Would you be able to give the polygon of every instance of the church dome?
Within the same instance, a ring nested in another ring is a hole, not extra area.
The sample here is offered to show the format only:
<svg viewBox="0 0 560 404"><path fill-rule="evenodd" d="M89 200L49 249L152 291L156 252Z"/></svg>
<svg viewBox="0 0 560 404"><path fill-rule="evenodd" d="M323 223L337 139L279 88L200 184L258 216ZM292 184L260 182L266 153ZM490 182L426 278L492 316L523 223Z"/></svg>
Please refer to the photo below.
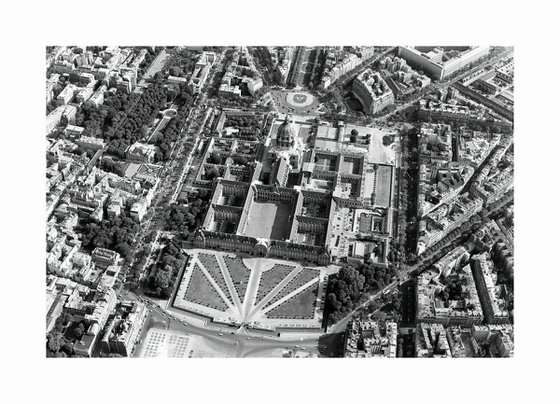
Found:
<svg viewBox="0 0 560 404"><path fill-rule="evenodd" d="M279 126L276 138L276 142L278 146L285 147L289 147L293 146L296 136L296 132L293 124L291 121L291 116L287 115L283 123Z"/></svg>

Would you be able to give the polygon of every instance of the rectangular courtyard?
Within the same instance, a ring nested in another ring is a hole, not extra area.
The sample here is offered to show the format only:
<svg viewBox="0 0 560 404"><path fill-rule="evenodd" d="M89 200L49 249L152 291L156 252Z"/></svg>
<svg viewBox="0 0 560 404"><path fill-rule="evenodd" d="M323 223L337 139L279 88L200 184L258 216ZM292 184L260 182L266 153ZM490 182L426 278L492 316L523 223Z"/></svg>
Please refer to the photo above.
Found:
<svg viewBox="0 0 560 404"><path fill-rule="evenodd" d="M271 202L263 202L255 201L251 204L250 211L250 218L246 229L244 235L257 238L263 238L277 240L283 240L289 238L290 226L290 217L292 214L293 208L291 204L283 204Z"/></svg>
<svg viewBox="0 0 560 404"><path fill-rule="evenodd" d="M388 207L390 204L391 193L392 183L392 174L393 170L392 166L384 165L379 165L377 171L376 179L375 196L375 205L379 206Z"/></svg>

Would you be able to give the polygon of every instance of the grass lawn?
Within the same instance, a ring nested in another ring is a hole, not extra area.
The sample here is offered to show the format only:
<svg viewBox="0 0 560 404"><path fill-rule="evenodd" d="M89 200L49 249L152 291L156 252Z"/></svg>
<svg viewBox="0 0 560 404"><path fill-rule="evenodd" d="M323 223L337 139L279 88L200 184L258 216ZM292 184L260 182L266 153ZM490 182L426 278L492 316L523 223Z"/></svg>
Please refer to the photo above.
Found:
<svg viewBox="0 0 560 404"><path fill-rule="evenodd" d="M286 296L297 289L301 287L311 280L319 277L320 272L309 268L305 268L300 272L279 292L265 307L269 306L274 303Z"/></svg>
<svg viewBox="0 0 560 404"><path fill-rule="evenodd" d="M273 268L261 274L256 301L259 302L275 287L295 268L294 266L279 264L275 264Z"/></svg>
<svg viewBox="0 0 560 404"><path fill-rule="evenodd" d="M184 298L185 300L218 310L225 311L228 307L197 264L195 264L193 270Z"/></svg>
<svg viewBox="0 0 560 404"><path fill-rule="evenodd" d="M206 269L231 302L233 301L225 280L222 273L215 255L202 253L198 253L198 259Z"/></svg>
<svg viewBox="0 0 560 404"><path fill-rule="evenodd" d="M319 283L318 282L291 298L277 307L269 311L266 315L269 318L305 319L312 319L314 316L314 312L316 305L316 298L317 296Z"/></svg>
<svg viewBox="0 0 560 404"><path fill-rule="evenodd" d="M240 301L243 302L245 294L247 289L250 273L250 269L246 267L241 258L236 257L232 258L227 256L223 256L224 261L228 269L230 276L235 287Z"/></svg>

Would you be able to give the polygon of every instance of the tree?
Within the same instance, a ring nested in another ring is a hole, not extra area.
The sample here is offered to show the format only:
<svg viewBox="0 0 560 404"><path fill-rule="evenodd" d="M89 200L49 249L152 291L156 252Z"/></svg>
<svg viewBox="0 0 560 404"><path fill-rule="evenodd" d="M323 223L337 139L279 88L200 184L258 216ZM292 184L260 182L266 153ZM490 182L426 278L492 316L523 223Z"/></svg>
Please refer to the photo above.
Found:
<svg viewBox="0 0 560 404"><path fill-rule="evenodd" d="M179 94L179 92L175 90L169 90L167 94L167 101L170 102L174 100Z"/></svg>
<svg viewBox="0 0 560 404"><path fill-rule="evenodd" d="M205 171L205 179L211 181L216 178L220 176L220 174L217 168L215 167L211 167Z"/></svg>
<svg viewBox="0 0 560 404"><path fill-rule="evenodd" d="M352 129L351 131L350 138L351 139L349 139L351 143L355 143L359 134L357 130L356 129Z"/></svg>
<svg viewBox="0 0 560 404"><path fill-rule="evenodd" d="M159 288L163 290L168 288L171 278L171 271L165 270L160 270L156 273L154 281L156 289L157 288Z"/></svg>
<svg viewBox="0 0 560 404"><path fill-rule="evenodd" d="M115 250L120 254L125 257L129 256L132 252L131 246L127 243L125 242L121 242L115 246Z"/></svg>
<svg viewBox="0 0 560 404"><path fill-rule="evenodd" d="M144 138L145 137L148 135L149 129L148 125L144 124L143 124L140 129L142 137Z"/></svg>
<svg viewBox="0 0 560 404"><path fill-rule="evenodd" d="M56 99L52 99L47 105L47 113L49 113L51 112L58 107L58 103L57 103Z"/></svg>
<svg viewBox="0 0 560 404"><path fill-rule="evenodd" d="M73 316L69 313L65 312L61 317L62 324L67 324L71 321L73 320Z"/></svg>
<svg viewBox="0 0 560 404"><path fill-rule="evenodd" d="M248 161L246 157L242 156L235 156L234 161L237 165L241 165L246 166L248 163Z"/></svg>
<svg viewBox="0 0 560 404"><path fill-rule="evenodd" d="M113 249L125 255L127 251L126 247L134 244L134 236L139 229L139 225L129 216L123 215L124 216L114 218L107 220L102 220L99 224L90 218L81 219L78 229L82 235L82 243L83 247L89 250L98 247Z"/></svg>
<svg viewBox="0 0 560 404"><path fill-rule="evenodd" d="M175 66L170 69L170 75L180 77L184 77L185 75L185 73L183 71L183 70L176 66Z"/></svg>
<svg viewBox="0 0 560 404"><path fill-rule="evenodd" d="M81 322L73 331L74 337L77 339L79 339L83 336L85 329L84 325Z"/></svg>
<svg viewBox="0 0 560 404"><path fill-rule="evenodd" d="M112 158L104 158L104 159L100 161L99 165L102 170L112 173L116 173L119 174L119 167Z"/></svg>
<svg viewBox="0 0 560 404"><path fill-rule="evenodd" d="M63 352L68 355L72 355L74 352L72 343L68 341L67 341L61 346L60 351Z"/></svg>
<svg viewBox="0 0 560 404"><path fill-rule="evenodd" d="M68 77L70 82L70 83L75 84L79 82L79 72L77 71L73 71L71 72L70 72Z"/></svg>
<svg viewBox="0 0 560 404"><path fill-rule="evenodd" d="M384 146L388 146L392 144L393 142L392 138L390 136L386 135L384 135L382 139L382 142Z"/></svg>
<svg viewBox="0 0 560 404"><path fill-rule="evenodd" d="M161 258L156 264L155 268L151 275L144 282L144 287L147 292L160 298L170 298L176 278L185 261L186 257L182 252L180 243L175 239L166 240L166 245L162 251Z"/></svg>
<svg viewBox="0 0 560 404"><path fill-rule="evenodd" d="M62 341L61 343L62 335L58 332L52 332L48 334L47 339L47 347L49 351L54 352L58 352L61 346Z"/></svg>

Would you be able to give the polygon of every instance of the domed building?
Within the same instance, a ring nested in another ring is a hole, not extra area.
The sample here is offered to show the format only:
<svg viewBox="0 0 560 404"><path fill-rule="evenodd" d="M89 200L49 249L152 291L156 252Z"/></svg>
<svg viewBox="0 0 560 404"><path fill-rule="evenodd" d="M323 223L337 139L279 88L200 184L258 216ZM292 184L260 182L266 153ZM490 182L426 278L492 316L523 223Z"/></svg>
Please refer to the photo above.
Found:
<svg viewBox="0 0 560 404"><path fill-rule="evenodd" d="M294 146L296 137L296 131L292 122L291 121L291 116L287 115L283 123L279 126L278 131L276 137L276 146L284 148L290 148Z"/></svg>

